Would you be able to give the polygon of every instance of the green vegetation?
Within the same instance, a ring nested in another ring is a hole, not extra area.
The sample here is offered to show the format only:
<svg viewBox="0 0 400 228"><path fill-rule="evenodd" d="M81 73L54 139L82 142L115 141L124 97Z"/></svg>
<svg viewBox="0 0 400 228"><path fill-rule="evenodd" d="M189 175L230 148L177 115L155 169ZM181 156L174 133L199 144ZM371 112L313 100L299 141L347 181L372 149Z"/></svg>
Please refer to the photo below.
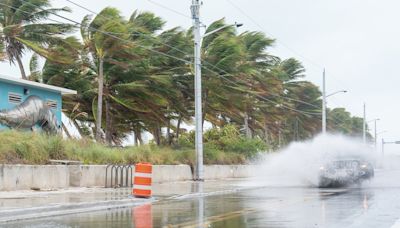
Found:
<svg viewBox="0 0 400 228"><path fill-rule="evenodd" d="M121 148L122 147L109 147L96 143L92 139L74 140L65 140L58 136L51 136L38 133L11 131L2 131L0 134L0 163L17 164L48 164L50 159L59 160L77 160L81 161L85 164L108 164L112 163L125 164L134 164L138 162L150 162L154 164L194 164L194 146L191 139L192 133L186 134L182 137L182 144L171 147L166 145L162 147L152 144L142 146ZM205 144L205 164L243 164L253 158L258 154L263 152L266 147L264 143L260 140L246 139L240 136L234 126L229 126L223 129L222 128L223 136L219 137L215 135L215 129L205 133L210 136Z"/></svg>
<svg viewBox="0 0 400 228"><path fill-rule="evenodd" d="M164 30L165 21L152 13L135 11L129 18L123 17L117 8L107 7L94 17L85 16L79 26L75 25L35 23L44 21L54 12L69 10L65 8L41 12L51 7L48 0L22 1L10 0L0 6L0 22L4 32L0 34L0 58L12 63L23 55L23 49L31 49L46 59L43 69L37 69L37 56L32 59L30 80L37 80L45 83L77 90L78 96L64 97L63 110L86 137L115 146L121 145L124 138L134 132L136 145L143 145L142 133L149 132L154 136L154 145L123 149L108 149L89 140L80 142L60 142L55 138L50 138L49 143L58 148L51 156L64 157L98 163L119 160L124 162L135 161L136 156L150 156L155 162L176 160L190 164L192 160L187 151L192 150L193 136L181 127L183 122L190 123L194 114L193 39L192 30L178 27ZM321 92L315 84L304 80L306 71L300 62L294 58L282 59L269 52L275 40L258 31L245 31L239 34L232 26L205 37L202 44L203 78L203 119L215 127L205 134L205 144L206 162L239 162L254 157L259 149L275 149L294 141L306 140L318 134L321 128ZM344 110L328 110L328 128L330 132L340 132L357 136L361 135L362 129L359 119L352 117ZM43 162L48 155L39 156L41 148L29 154L28 149L37 147L22 141L11 146L12 156L33 159ZM207 33L227 24L223 18L207 26ZM66 36L73 27L80 32L79 37ZM44 141L41 145L48 143L41 136L32 136ZM239 126L240 130L228 126L232 125ZM177 148L176 154L169 148ZM19 137L31 137L23 134Z"/></svg>
<svg viewBox="0 0 400 228"><path fill-rule="evenodd" d="M2 1L2 3L7 5L1 5L0 10L0 60L6 59L12 63L17 63L21 73L21 78L28 79L22 61L23 54L28 50L32 51L36 54L61 64L70 62L72 60L51 50L50 46L62 43L64 39L60 34L67 34L73 30L73 25L65 23L54 23L46 21L52 13L70 12L70 9L66 7L62 8L51 8L49 0L29 0L25 1L15 0ZM31 63L31 68L35 68L37 55ZM31 69L31 77L35 77L34 73ZM33 7L29 4L35 4L37 7Z"/></svg>

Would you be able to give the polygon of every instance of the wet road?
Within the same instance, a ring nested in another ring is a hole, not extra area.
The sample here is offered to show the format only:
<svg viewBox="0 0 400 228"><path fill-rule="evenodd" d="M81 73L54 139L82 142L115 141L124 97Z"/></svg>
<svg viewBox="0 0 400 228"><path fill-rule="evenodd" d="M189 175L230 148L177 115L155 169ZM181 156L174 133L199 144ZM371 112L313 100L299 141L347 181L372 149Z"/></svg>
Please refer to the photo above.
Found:
<svg viewBox="0 0 400 228"><path fill-rule="evenodd" d="M141 228L158 227L228 227L232 228L241 227L369 227L373 228L380 227L397 227L393 225L400 219L400 182L400 171L377 171L375 180L360 187L356 187L337 189L321 189L303 186L292 186L266 185L253 189L243 189L233 193L218 195L182 197L178 199L166 198L156 203L127 209L112 210L63 216L11 223L9 223L2 227L137 227ZM193 186L201 191L201 184ZM244 181L243 186L248 185Z"/></svg>

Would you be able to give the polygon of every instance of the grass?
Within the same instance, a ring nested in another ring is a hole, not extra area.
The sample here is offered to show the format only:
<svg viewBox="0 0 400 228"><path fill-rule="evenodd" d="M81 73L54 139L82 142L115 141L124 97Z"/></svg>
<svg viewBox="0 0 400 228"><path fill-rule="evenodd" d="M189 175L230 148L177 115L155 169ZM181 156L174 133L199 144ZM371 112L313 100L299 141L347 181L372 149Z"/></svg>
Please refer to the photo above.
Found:
<svg viewBox="0 0 400 228"><path fill-rule="evenodd" d="M0 131L0 163L13 164L48 164L50 159L61 160L77 160L81 161L85 164L108 164L112 163L125 164L134 164L138 162L150 162L153 164L183 164L194 165L194 151L193 146L189 145L172 147L159 147L155 145L147 145L135 147L117 148L111 148L95 142L89 139L75 140L65 140L58 136L54 136L38 133L10 131ZM245 164L248 158L242 149L236 152L234 147L231 151L224 151L219 144L218 146L211 143L205 143L204 156L204 160L206 164Z"/></svg>

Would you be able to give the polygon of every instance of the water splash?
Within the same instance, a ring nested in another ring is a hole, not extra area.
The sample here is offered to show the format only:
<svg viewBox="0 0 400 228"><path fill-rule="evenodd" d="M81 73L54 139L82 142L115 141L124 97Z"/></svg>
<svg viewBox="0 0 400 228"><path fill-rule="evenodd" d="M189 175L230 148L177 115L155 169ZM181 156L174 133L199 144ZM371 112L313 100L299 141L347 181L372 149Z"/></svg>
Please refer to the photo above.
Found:
<svg viewBox="0 0 400 228"><path fill-rule="evenodd" d="M318 185L319 169L322 165L336 160L355 159L370 161L375 164L376 158L376 154L372 148L365 145L357 138L353 138L340 135L319 135L311 140L303 142L299 142L293 143L286 148L280 151L266 155L262 160L257 180L269 185L286 186L314 186Z"/></svg>

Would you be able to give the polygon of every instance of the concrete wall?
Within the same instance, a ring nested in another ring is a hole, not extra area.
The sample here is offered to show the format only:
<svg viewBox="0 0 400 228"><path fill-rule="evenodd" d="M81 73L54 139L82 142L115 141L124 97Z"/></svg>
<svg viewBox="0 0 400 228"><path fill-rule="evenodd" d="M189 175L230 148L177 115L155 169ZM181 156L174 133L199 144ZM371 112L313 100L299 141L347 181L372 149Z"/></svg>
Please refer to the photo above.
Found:
<svg viewBox="0 0 400 228"><path fill-rule="evenodd" d="M249 165L209 165L204 167L204 179L209 180L221 179L230 178L243 178L255 176L256 170L255 166Z"/></svg>
<svg viewBox="0 0 400 228"><path fill-rule="evenodd" d="M42 166L20 165L0 165L0 191L21 190L35 188L49 189L54 188L65 188L69 186L69 176L68 167L63 165Z"/></svg>
<svg viewBox="0 0 400 228"><path fill-rule="evenodd" d="M24 190L34 188L46 189L76 187L86 187L105 186L106 171L107 165L50 165L42 166L20 165L0 165L0 191ZM254 176L256 168L254 166L230 165L213 165L204 167L205 180L209 180L231 178L242 178ZM153 182L158 183L166 182L185 181L192 180L192 172L190 166L186 165L157 165L153 167ZM108 175L108 184L111 184L110 175ZM109 167L108 172L112 171ZM134 172L134 167L132 171Z"/></svg>

